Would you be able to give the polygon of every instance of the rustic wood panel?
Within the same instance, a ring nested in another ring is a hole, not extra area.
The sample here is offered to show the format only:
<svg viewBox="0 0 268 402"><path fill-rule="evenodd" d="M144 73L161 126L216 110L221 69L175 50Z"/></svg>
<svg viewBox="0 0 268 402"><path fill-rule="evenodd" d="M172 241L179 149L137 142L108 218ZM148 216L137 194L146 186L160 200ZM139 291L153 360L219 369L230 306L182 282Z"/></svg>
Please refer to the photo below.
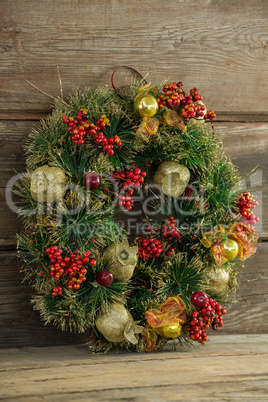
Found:
<svg viewBox="0 0 268 402"><path fill-rule="evenodd" d="M1 297L0 312L0 348L13 347L57 345L71 343L84 343L87 337L87 334L72 334L64 333L50 325L45 326L40 319L38 312L32 310L32 306L30 302L30 297L33 291L28 287L21 285L22 276L19 273L19 268L17 258L15 252L2 252L0 255L0 293ZM257 253L249 260L245 264L245 268L241 270L240 287L238 288L236 297L237 302L229 305L228 309L228 313L224 319L224 327L216 334L210 330L210 335L216 338L218 334L249 334L268 333L267 285L268 281L268 276L265 262L268 258L268 242L259 244Z"/></svg>
<svg viewBox="0 0 268 402"><path fill-rule="evenodd" d="M56 64L60 66L61 76L65 96L74 84L79 86L108 83L115 66L129 64L135 67L143 73L150 72L150 79L158 83L164 78L175 80L183 80L187 89L197 85L207 101L208 107L220 112L251 113L267 113L268 94L266 89L268 81L267 34L268 3L264 0L249 0L245 3L241 0L212 1L170 0L164 4L160 1L129 2L104 0L69 0L38 2L32 0L18 1L2 0L0 36L1 55L0 72L1 76L0 107L2 111L17 110L38 111L49 110L51 99L38 92L24 80L27 79L49 94L55 96L61 94Z"/></svg>
<svg viewBox="0 0 268 402"><path fill-rule="evenodd" d="M251 180L247 179L247 187L255 193L260 204L254 211L256 215L262 218L257 228L262 238L267 238L268 234L268 203L267 199L268 189L268 171L267 160L268 138L268 124L262 123L219 123L215 123L216 135L223 140L224 148L226 152L238 166L243 177L244 177L253 169L258 165L261 172L254 176ZM0 121L0 161L1 165L0 190L0 211L2 218L0 232L0 248L15 247L15 235L20 229L20 223L16 218L16 214L11 211L8 207L5 200L5 189L9 179L17 172L25 171L25 160L22 145L33 125L39 124L35 121L22 121L9 120L5 121Z"/></svg>
<svg viewBox="0 0 268 402"><path fill-rule="evenodd" d="M0 395L1 399L16 401L35 402L51 400L62 401L70 400L75 401L131 401L135 402L144 401L211 401L220 400L229 401L254 400L263 401L267 400L268 385L267 376L268 352L267 354L268 340L267 335L258 335L254 336L220 336L203 347L195 348L185 348L179 353L169 350L154 354L119 354L111 353L105 356L93 355L87 356L85 346L74 346L35 348L28 348L20 350L14 349L2 351L1 358L0 380L3 387Z"/></svg>

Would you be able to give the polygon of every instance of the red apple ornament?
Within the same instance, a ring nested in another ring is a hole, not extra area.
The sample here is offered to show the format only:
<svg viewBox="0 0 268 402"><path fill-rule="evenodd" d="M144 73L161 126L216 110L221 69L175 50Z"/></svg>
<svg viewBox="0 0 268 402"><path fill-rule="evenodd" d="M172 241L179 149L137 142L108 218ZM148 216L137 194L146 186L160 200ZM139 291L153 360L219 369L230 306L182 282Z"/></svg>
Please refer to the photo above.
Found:
<svg viewBox="0 0 268 402"><path fill-rule="evenodd" d="M113 275L110 271L106 270L104 270L99 272L98 273L96 279L99 284L99 285L104 286L110 286L112 284L114 277L113 279Z"/></svg>
<svg viewBox="0 0 268 402"><path fill-rule="evenodd" d="M84 178L84 184L87 190L97 189L100 185L100 177L96 172L92 171L87 173L86 174Z"/></svg>
<svg viewBox="0 0 268 402"><path fill-rule="evenodd" d="M202 291L195 291L191 296L191 302L194 306L198 308L202 308L206 305L208 298L206 294Z"/></svg>

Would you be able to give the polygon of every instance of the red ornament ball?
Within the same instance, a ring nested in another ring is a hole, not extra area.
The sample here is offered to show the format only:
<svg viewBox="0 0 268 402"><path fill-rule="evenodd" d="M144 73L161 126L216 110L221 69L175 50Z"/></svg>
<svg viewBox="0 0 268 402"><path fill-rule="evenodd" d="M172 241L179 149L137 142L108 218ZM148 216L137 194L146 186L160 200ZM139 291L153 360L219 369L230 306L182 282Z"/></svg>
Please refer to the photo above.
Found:
<svg viewBox="0 0 268 402"><path fill-rule="evenodd" d="M93 171L94 172L90 172L86 173L85 177L84 178L84 184L86 188L87 189L91 190L93 189L97 189L100 185L100 177L97 173Z"/></svg>
<svg viewBox="0 0 268 402"><path fill-rule="evenodd" d="M109 271L108 270L105 270L98 272L96 279L98 283L102 286L110 286L112 284L114 277L113 279L113 274Z"/></svg>
<svg viewBox="0 0 268 402"><path fill-rule="evenodd" d="M193 293L191 297L191 302L195 307L199 308L203 308L206 304L208 300L208 298L206 294L202 291L197 291Z"/></svg>

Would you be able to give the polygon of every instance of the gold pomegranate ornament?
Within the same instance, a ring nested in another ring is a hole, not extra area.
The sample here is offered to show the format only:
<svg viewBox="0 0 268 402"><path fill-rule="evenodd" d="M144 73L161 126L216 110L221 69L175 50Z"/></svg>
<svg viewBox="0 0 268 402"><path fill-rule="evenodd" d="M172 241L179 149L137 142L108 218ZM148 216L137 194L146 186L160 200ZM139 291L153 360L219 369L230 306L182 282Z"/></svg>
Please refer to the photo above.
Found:
<svg viewBox="0 0 268 402"><path fill-rule="evenodd" d="M164 194L173 197L177 197L183 194L188 183L190 179L190 172L188 168L174 161L168 161L166 162L162 162L159 166L153 178L153 182L161 187Z"/></svg>
<svg viewBox="0 0 268 402"><path fill-rule="evenodd" d="M229 291L234 290L237 286L236 275L235 271L230 271L222 267L217 267L217 268L204 271L203 275L204 287L207 293L211 295L223 295Z"/></svg>
<svg viewBox="0 0 268 402"><path fill-rule="evenodd" d="M104 262L109 266L109 270L113 275L113 277L122 281L127 281L132 277L134 270L138 260L138 247L129 245L128 241L124 241L126 242L112 244L105 249L103 255Z"/></svg>
<svg viewBox="0 0 268 402"><path fill-rule="evenodd" d="M31 178L31 185L30 189L32 197L37 201L41 203L42 202L53 203L58 202L64 197L65 191L66 177L64 173L60 168L54 167L50 167L47 165L38 168L32 173Z"/></svg>
<svg viewBox="0 0 268 402"><path fill-rule="evenodd" d="M107 308L103 309L95 323L97 328L107 340L111 342L116 343L127 341L133 344L137 344L138 340L135 334L139 334L143 331L143 327L137 325L132 316L126 308L120 303L115 302Z"/></svg>

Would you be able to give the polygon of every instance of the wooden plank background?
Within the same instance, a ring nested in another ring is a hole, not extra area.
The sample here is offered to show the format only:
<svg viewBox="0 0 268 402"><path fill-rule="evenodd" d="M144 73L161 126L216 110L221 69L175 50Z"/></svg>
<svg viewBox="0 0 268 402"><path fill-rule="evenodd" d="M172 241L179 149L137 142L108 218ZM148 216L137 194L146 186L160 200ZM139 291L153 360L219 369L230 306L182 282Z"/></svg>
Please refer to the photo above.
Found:
<svg viewBox="0 0 268 402"><path fill-rule="evenodd" d="M149 79L157 83L166 78L184 82L185 89L198 86L208 107L216 111L217 119L214 125L227 153L239 167L243 176L259 165L260 172L254 178L246 180L247 188L258 195L260 204L255 213L262 217L258 229L262 240L257 253L246 265L237 294L238 302L230 306L221 334L268 333L267 271L266 266L268 251L267 155L268 135L268 2L264 0L216 0L171 0L163 5L163 1L81 0L37 1L29 0L2 0L0 7L1 22L0 27L1 60L0 65L0 160L1 164L0 197L1 226L0 231L0 347L36 345L54 345L84 342L87 335L64 334L50 326L44 327L30 303L31 290L20 284L21 278L15 252L15 233L20 229L14 213L7 207L5 199L5 188L14 171L23 171L25 167L22 144L34 124L51 110L51 98L36 90L25 81L26 79L53 97L61 94L57 66L59 64L64 96L69 93L74 84L80 87L99 84L109 84L112 72L118 65L131 65L143 73L150 72Z"/></svg>

